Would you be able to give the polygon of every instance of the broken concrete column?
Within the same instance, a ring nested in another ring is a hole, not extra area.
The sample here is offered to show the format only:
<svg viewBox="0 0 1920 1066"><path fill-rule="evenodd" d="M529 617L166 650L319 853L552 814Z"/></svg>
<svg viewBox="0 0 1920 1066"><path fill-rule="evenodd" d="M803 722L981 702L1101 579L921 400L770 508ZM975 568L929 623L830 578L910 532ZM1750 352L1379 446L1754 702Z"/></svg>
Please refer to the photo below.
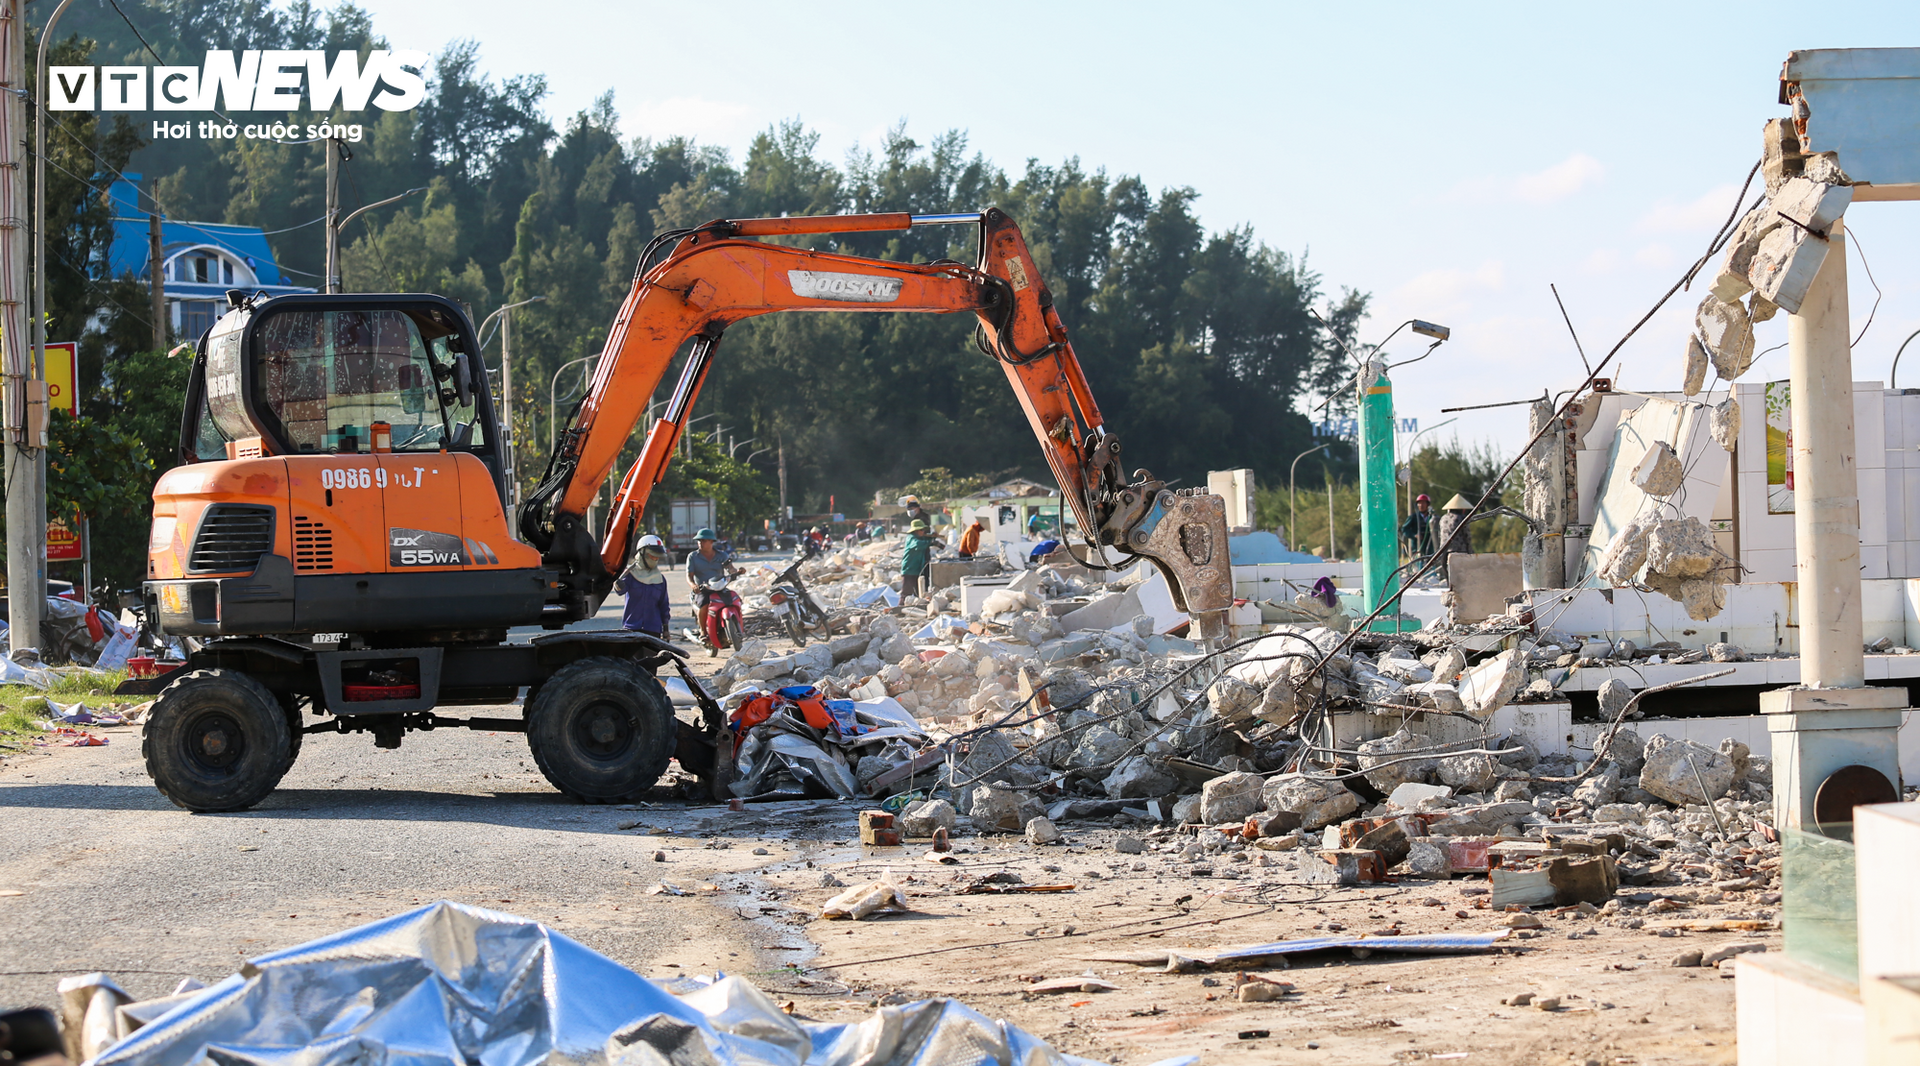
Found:
<svg viewBox="0 0 1920 1066"><path fill-rule="evenodd" d="M1831 250L1830 234L1852 200L1852 186L1815 181L1800 176L1784 183L1769 205L1778 215L1791 220L1770 231L1761 242L1749 268L1749 278L1757 294L1790 313L1798 313L1818 271Z"/></svg>
<svg viewBox="0 0 1920 1066"><path fill-rule="evenodd" d="M1632 483L1650 495L1663 498L1671 495L1680 488L1685 474L1684 468L1671 446L1664 441L1654 441L1631 474Z"/></svg>
<svg viewBox="0 0 1920 1066"><path fill-rule="evenodd" d="M1769 198L1773 196L1790 180L1801 175L1804 169L1805 157L1798 133L1791 118L1783 117L1768 120L1763 127L1763 153L1761 173Z"/></svg>

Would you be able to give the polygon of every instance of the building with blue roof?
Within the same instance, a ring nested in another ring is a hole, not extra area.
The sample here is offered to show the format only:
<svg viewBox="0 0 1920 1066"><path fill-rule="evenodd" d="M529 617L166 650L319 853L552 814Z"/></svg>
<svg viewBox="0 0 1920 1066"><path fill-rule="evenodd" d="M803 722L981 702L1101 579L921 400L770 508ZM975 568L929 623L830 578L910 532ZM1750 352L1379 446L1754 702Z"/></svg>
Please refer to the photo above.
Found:
<svg viewBox="0 0 1920 1066"><path fill-rule="evenodd" d="M196 341L226 309L225 292L231 288L277 295L315 292L315 288L299 285L278 266L263 231L257 227L161 219L163 289L173 335ZM138 185L141 175L129 172L109 186L113 232L108 267L113 277L131 276L144 280L150 278L151 259L148 212L141 209Z"/></svg>

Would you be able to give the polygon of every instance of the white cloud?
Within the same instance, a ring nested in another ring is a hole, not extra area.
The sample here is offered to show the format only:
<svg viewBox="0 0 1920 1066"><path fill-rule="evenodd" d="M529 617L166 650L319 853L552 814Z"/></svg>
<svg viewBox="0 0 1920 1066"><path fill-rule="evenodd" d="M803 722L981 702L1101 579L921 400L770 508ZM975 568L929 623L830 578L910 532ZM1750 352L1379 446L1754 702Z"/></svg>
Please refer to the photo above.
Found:
<svg viewBox="0 0 1920 1066"><path fill-rule="evenodd" d="M1583 153L1576 153L1560 163L1537 172L1514 179L1512 192L1520 199L1535 204L1552 203L1574 195L1590 184L1599 182L1604 177L1605 167L1596 159Z"/></svg>
<svg viewBox="0 0 1920 1066"><path fill-rule="evenodd" d="M1621 255L1617 249L1601 247L1594 250L1586 257L1582 264L1583 271L1590 274L1609 274L1619 269L1623 261Z"/></svg>
<svg viewBox="0 0 1920 1066"><path fill-rule="evenodd" d="M1717 230L1726 220L1738 190L1732 184L1723 184L1690 201L1680 202L1663 198L1636 221L1634 231L1640 233L1688 233Z"/></svg>
<svg viewBox="0 0 1920 1066"><path fill-rule="evenodd" d="M1457 305L1473 293L1495 291L1504 287L1505 276L1503 262L1490 260L1471 270L1454 268L1430 271L1417 276L1395 289L1394 304L1430 308L1452 306Z"/></svg>
<svg viewBox="0 0 1920 1066"><path fill-rule="evenodd" d="M1674 252L1665 245L1657 242L1638 248L1633 255L1633 262L1638 266L1656 269L1663 269L1677 264Z"/></svg>
<svg viewBox="0 0 1920 1066"><path fill-rule="evenodd" d="M1576 153L1561 162L1535 172L1513 176L1484 176L1460 181L1441 197L1445 200L1484 203L1503 203L1517 200L1533 204L1548 204L1562 200L1603 179L1606 169L1598 160L1584 153Z"/></svg>
<svg viewBox="0 0 1920 1066"><path fill-rule="evenodd" d="M683 135L702 143L735 149L761 125L753 108L743 104L690 97L675 97L662 100L650 100L622 107L622 125L628 134L658 139Z"/></svg>

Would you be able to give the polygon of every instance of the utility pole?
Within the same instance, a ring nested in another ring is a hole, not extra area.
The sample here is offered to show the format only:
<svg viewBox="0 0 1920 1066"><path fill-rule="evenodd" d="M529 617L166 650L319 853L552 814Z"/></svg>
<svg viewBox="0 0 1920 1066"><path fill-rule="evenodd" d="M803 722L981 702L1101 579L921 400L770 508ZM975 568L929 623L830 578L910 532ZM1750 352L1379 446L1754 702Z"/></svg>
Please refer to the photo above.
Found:
<svg viewBox="0 0 1920 1066"><path fill-rule="evenodd" d="M782 432L778 448L778 478L780 515L783 522L791 518L788 506L788 490L787 463L784 445L784 436Z"/></svg>
<svg viewBox="0 0 1920 1066"><path fill-rule="evenodd" d="M150 311L152 327L152 346L154 351L166 351L169 325L164 294L162 227L156 204L149 218L150 268Z"/></svg>
<svg viewBox="0 0 1920 1066"><path fill-rule="evenodd" d="M41 321L40 314L27 315L28 273L42 258L41 225L35 226L31 261L27 231L17 220L27 216L26 148L27 124L25 93L27 89L25 0L4 0L4 22L0 24L0 123L0 152L4 152L5 177L0 177L0 220L0 263L0 344L5 366L4 471L6 500L10 643L14 650L37 646L45 605L45 545L43 448L45 443L46 386L29 346L32 340L45 341L28 323ZM39 67L44 72L47 35L42 36ZM66 5L64 1L49 20L48 34ZM37 148L44 148L44 133L35 122ZM42 153L36 149L33 157L43 179ZM37 311L40 287L33 287ZM43 205L36 216L44 220Z"/></svg>
<svg viewBox="0 0 1920 1066"><path fill-rule="evenodd" d="M508 312L502 316L501 329L502 416L503 432L503 452L508 498L509 514L519 504L519 491L517 482L515 441L511 379L510 339L512 314Z"/></svg>
<svg viewBox="0 0 1920 1066"><path fill-rule="evenodd" d="M329 294L337 293L340 289L338 250L338 156L336 139L330 137L325 140L325 202L323 227L325 231L325 272L323 292Z"/></svg>

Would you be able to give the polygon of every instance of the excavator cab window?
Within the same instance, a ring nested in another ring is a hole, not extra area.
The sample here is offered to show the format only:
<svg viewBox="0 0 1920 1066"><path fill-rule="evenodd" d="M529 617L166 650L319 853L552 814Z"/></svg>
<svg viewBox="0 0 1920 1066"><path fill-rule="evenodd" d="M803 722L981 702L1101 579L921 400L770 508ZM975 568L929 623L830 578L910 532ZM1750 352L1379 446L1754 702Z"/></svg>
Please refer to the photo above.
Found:
<svg viewBox="0 0 1920 1066"><path fill-rule="evenodd" d="M287 296L234 308L207 332L189 379L181 451L184 462L222 460L228 443L260 436L271 454L339 454L369 451L372 422L387 422L394 452L465 451L485 462L503 495L504 483L493 410L469 321L457 306L441 298L416 294Z"/></svg>
<svg viewBox="0 0 1920 1066"><path fill-rule="evenodd" d="M393 451L436 451L454 439L456 424L471 419L471 410L458 407L456 398L429 387L436 365L450 360L443 337L427 342L411 316L397 309L339 310L292 308L267 315L255 328L257 404L279 422L290 451L297 453L348 453L365 449L373 422L389 423Z"/></svg>

